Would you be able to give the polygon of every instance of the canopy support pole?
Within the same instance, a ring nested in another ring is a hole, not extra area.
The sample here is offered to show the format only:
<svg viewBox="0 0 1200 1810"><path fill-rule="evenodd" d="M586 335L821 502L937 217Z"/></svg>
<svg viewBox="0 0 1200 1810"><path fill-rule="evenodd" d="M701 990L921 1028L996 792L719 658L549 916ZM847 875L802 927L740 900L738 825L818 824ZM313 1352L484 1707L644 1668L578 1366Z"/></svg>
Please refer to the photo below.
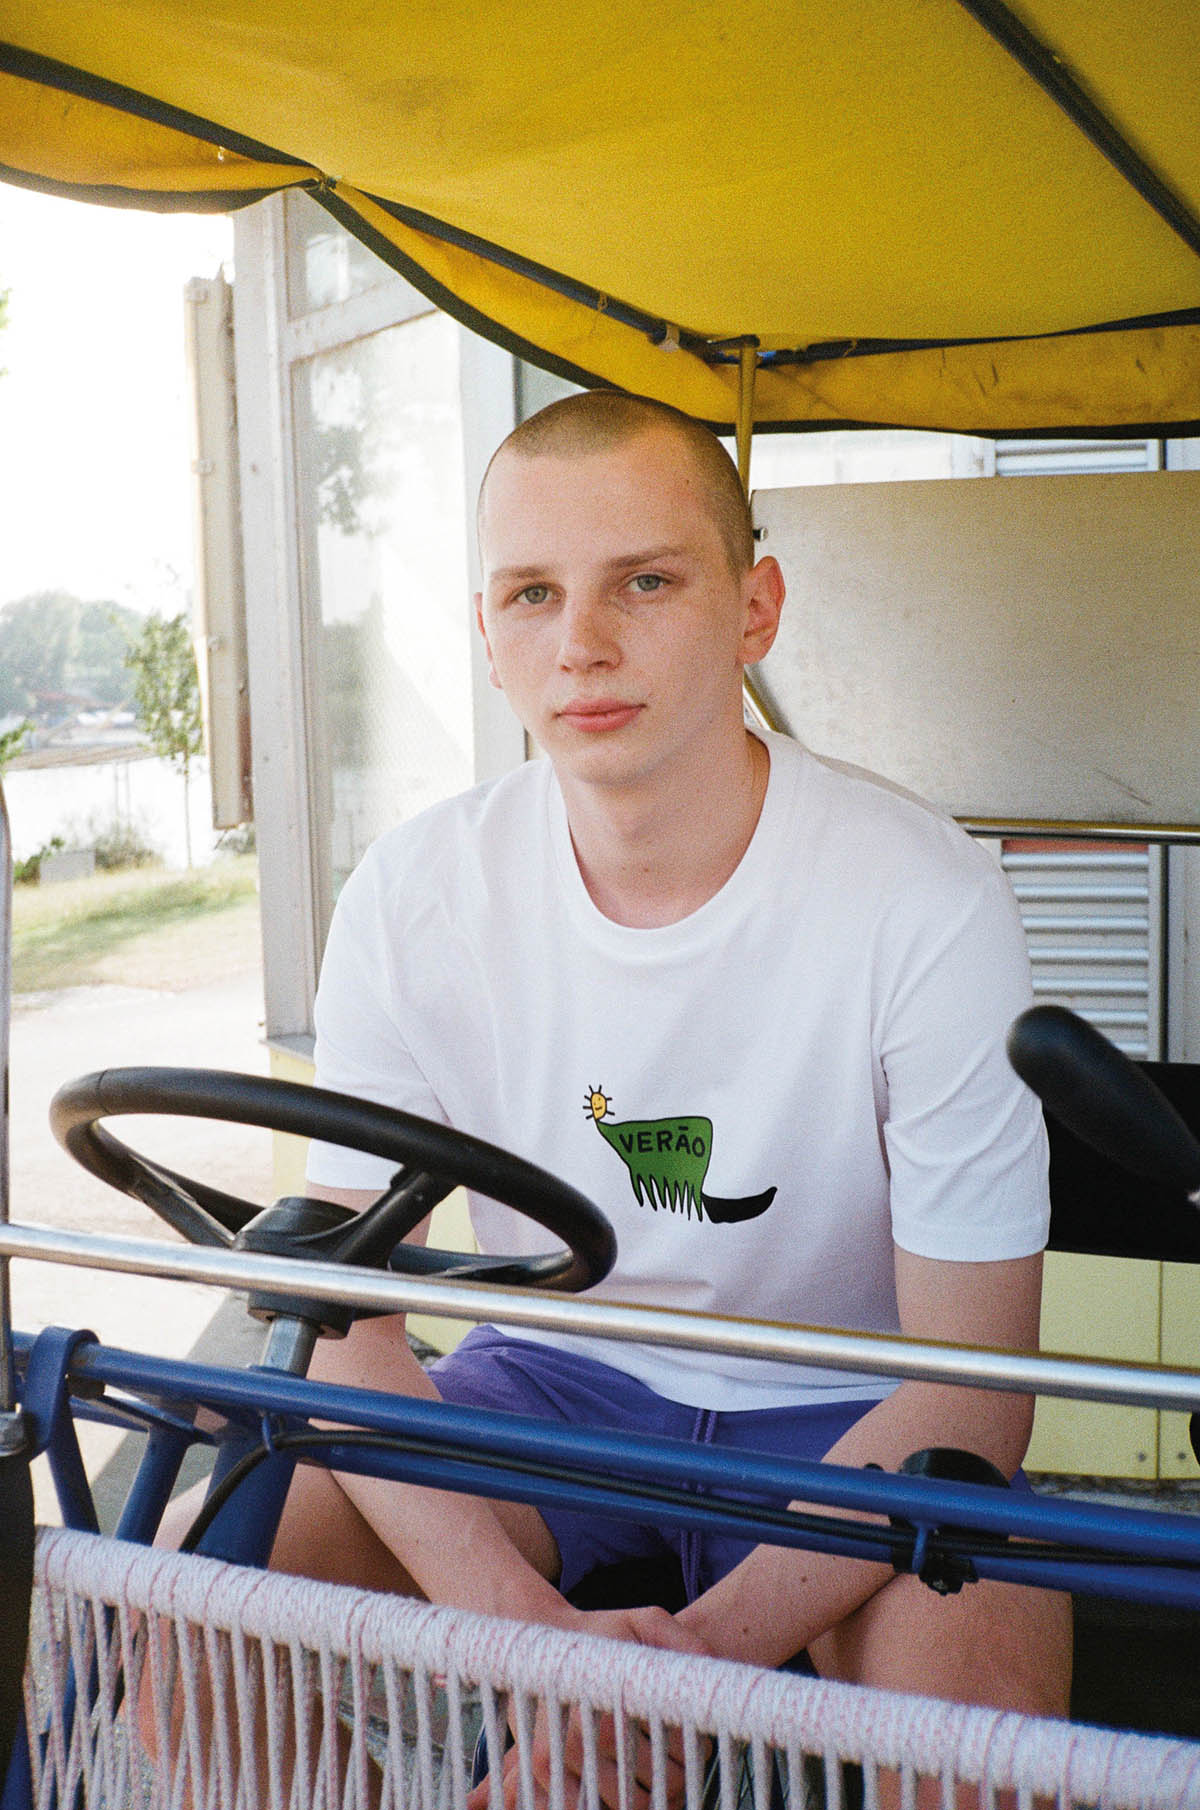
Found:
<svg viewBox="0 0 1200 1810"><path fill-rule="evenodd" d="M739 386L736 431L738 473L744 491L749 497L749 477L754 418L755 387L758 364L758 341L749 339L738 346ZM771 731L781 728L746 669L742 676L743 704L747 719L752 725Z"/></svg>
<svg viewBox="0 0 1200 1810"><path fill-rule="evenodd" d="M738 346L739 383L736 428L737 461L739 476L744 491L749 494L750 459L754 420L755 386L758 362L758 341L751 338Z"/></svg>
<svg viewBox="0 0 1200 1810"><path fill-rule="evenodd" d="M743 670L742 693L744 716L748 726L760 728L769 732L787 733L782 723L778 720L752 678L748 669Z"/></svg>

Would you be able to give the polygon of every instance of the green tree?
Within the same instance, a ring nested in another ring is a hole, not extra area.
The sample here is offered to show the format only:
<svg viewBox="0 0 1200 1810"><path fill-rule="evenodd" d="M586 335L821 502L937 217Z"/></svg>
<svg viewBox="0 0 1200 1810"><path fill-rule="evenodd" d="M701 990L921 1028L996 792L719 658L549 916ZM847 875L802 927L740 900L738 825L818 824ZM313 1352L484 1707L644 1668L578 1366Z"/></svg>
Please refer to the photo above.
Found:
<svg viewBox="0 0 1200 1810"><path fill-rule="evenodd" d="M2 777L12 759L24 751L25 742L29 734L36 726L31 719L27 718L16 725L0 733L0 777Z"/></svg>
<svg viewBox="0 0 1200 1810"><path fill-rule="evenodd" d="M124 702L130 690L125 657L142 624L138 612L112 602L94 601L79 604L69 674L71 691L94 697L98 704L115 705Z"/></svg>
<svg viewBox="0 0 1200 1810"><path fill-rule="evenodd" d="M37 699L54 696L86 700L101 705L119 705L128 695L130 683L124 657L143 620L135 611L108 601L85 602L64 591L44 591L8 603L0 612L0 714L33 712Z"/></svg>
<svg viewBox="0 0 1200 1810"><path fill-rule="evenodd" d="M185 613L166 619L156 612L145 619L140 632L125 657L132 676L137 717L156 752L180 768L184 781L185 840L188 869L192 867L189 803L190 770L192 761L203 749L203 732L199 683L188 618Z"/></svg>

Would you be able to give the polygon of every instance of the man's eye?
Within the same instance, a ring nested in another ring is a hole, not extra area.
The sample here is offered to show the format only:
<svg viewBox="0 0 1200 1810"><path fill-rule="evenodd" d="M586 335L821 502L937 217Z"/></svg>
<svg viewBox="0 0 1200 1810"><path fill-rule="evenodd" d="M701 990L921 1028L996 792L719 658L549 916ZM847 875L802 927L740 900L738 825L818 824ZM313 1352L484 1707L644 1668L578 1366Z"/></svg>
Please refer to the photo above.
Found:
<svg viewBox="0 0 1200 1810"><path fill-rule="evenodd" d="M632 581L633 588L641 594L650 594L662 588L664 581L660 574L644 573L636 575Z"/></svg>
<svg viewBox="0 0 1200 1810"><path fill-rule="evenodd" d="M535 584L525 587L518 595L519 601L535 605L539 605L547 601L550 593L547 585Z"/></svg>

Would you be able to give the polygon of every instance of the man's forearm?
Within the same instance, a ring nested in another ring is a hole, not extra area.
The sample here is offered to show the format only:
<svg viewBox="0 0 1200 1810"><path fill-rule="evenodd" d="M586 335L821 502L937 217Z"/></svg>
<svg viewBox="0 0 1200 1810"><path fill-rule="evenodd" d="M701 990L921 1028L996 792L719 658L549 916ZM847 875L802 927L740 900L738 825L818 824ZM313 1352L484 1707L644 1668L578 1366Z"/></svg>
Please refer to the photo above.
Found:
<svg viewBox="0 0 1200 1810"><path fill-rule="evenodd" d="M338 1482L371 1527L400 1561L428 1600L478 1612L563 1626L572 1625L575 1618L558 1590L530 1563L504 1525L505 1506L469 1495L357 1476L343 1476Z"/></svg>
<svg viewBox="0 0 1200 1810"><path fill-rule="evenodd" d="M557 1563L553 1543L537 1512L525 1505L494 1502L468 1495L347 1473L338 1477L340 1486L367 1523L429 1600L480 1611L566 1626L573 1614L547 1575ZM322 1344L312 1371L323 1380L440 1400L434 1383L415 1358L395 1320L359 1322L344 1342Z"/></svg>
<svg viewBox="0 0 1200 1810"><path fill-rule="evenodd" d="M856 1610L897 1575L889 1564L762 1544L677 1618L721 1656L772 1666L782 1663ZM1030 1409L1027 1399L907 1381L862 1417L826 1456L830 1463L859 1467L871 1462L892 1471L914 1450L936 1445L961 1447L981 1453L1008 1475L1017 1470L1029 1435Z"/></svg>

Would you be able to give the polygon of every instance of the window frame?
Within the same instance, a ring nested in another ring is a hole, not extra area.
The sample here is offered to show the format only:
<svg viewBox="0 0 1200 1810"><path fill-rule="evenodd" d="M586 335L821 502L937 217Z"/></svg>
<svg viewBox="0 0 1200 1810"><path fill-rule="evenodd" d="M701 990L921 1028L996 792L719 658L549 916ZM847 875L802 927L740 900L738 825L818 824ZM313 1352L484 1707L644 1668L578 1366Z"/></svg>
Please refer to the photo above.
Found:
<svg viewBox="0 0 1200 1810"><path fill-rule="evenodd" d="M255 818L260 869L265 1025L267 1043L297 1056L311 1055L313 1004L331 901L323 874L325 788L319 783L318 764L322 757L311 655L316 624L302 584L293 379L297 365L433 311L430 302L396 273L370 288L304 315L289 311L287 209L315 205L301 194L270 197L235 214L234 321ZM458 327L465 493L473 499L492 450L516 422L514 359ZM525 758L524 734L489 684L479 636L472 634L471 690L475 780L496 776ZM463 606L474 617L473 596L479 582L473 522L463 522L470 582Z"/></svg>

